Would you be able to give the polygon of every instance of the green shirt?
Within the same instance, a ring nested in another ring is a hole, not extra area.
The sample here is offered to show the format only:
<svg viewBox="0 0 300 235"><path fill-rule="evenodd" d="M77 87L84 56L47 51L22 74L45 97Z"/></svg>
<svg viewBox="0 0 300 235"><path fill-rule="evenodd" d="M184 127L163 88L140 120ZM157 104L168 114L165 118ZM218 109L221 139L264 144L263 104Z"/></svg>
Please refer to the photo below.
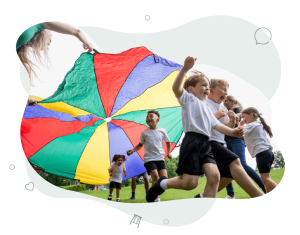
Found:
<svg viewBox="0 0 300 235"><path fill-rule="evenodd" d="M35 25L29 28L23 32L20 36L17 41L16 47L17 51L21 46L29 41L35 34L36 33L45 29L43 25L42 24L38 24L36 25Z"/></svg>

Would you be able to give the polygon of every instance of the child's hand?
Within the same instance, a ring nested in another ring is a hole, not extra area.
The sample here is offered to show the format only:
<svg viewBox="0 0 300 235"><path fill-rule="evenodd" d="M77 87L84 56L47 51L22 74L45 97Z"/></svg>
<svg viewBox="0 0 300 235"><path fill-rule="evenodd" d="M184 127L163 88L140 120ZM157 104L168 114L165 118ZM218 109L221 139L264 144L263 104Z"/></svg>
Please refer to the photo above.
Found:
<svg viewBox="0 0 300 235"><path fill-rule="evenodd" d="M191 69L194 65L196 60L198 59L196 58L194 58L189 56L185 59L184 63L183 68L187 71Z"/></svg>
<svg viewBox="0 0 300 235"><path fill-rule="evenodd" d="M167 153L167 158L172 159L172 154L170 152L168 155Z"/></svg>
<svg viewBox="0 0 300 235"><path fill-rule="evenodd" d="M245 123L244 119L242 120L241 121L240 123L239 121L239 126L243 126Z"/></svg>
<svg viewBox="0 0 300 235"><path fill-rule="evenodd" d="M235 113L233 111L229 110L227 114L228 114L228 116L230 119L231 122L235 117Z"/></svg>
<svg viewBox="0 0 300 235"><path fill-rule="evenodd" d="M233 129L233 133L234 137L242 138L244 135L244 128L242 126L238 126L240 127L237 127Z"/></svg>
<svg viewBox="0 0 300 235"><path fill-rule="evenodd" d="M126 152L128 156L129 156L135 152L132 150L127 150Z"/></svg>
<svg viewBox="0 0 300 235"><path fill-rule="evenodd" d="M218 120L219 119L225 116L226 115L224 110L222 109L218 110L215 114L215 116Z"/></svg>
<svg viewBox="0 0 300 235"><path fill-rule="evenodd" d="M29 97L26 105L29 106L34 106L38 103L37 102L34 98L31 98Z"/></svg>

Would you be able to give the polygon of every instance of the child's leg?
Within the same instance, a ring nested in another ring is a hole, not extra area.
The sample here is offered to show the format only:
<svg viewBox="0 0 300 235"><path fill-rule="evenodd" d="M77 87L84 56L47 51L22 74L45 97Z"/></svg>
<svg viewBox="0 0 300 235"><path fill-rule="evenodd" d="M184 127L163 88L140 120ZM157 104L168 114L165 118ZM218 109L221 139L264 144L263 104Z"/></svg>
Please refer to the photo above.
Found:
<svg viewBox="0 0 300 235"><path fill-rule="evenodd" d="M198 184L198 175L193 175L185 174L185 172L181 178L180 176L169 179L168 179L166 184L167 188L180 189L187 190L191 190L196 188Z"/></svg>
<svg viewBox="0 0 300 235"><path fill-rule="evenodd" d="M218 192L225 188L227 186L231 183L233 179L224 177L223 176L220 180L219 186L218 188Z"/></svg>
<svg viewBox="0 0 300 235"><path fill-rule="evenodd" d="M131 185L132 193L134 193L136 188L136 178L132 177L131 181Z"/></svg>
<svg viewBox="0 0 300 235"><path fill-rule="evenodd" d="M159 170L159 177L160 177L164 176L168 178L167 172L166 169L163 169Z"/></svg>
<svg viewBox="0 0 300 235"><path fill-rule="evenodd" d="M150 172L150 173L152 180L152 186L157 182L159 178L159 174L157 170L158 169L155 169ZM159 198L159 196L156 197Z"/></svg>
<svg viewBox="0 0 300 235"><path fill-rule="evenodd" d="M120 198L120 193L121 189L117 188L116 191L116 198L120 199L118 198Z"/></svg>
<svg viewBox="0 0 300 235"><path fill-rule="evenodd" d="M110 188L109 190L109 194L112 194L114 189L115 188Z"/></svg>
<svg viewBox="0 0 300 235"><path fill-rule="evenodd" d="M144 181L145 191L148 192L149 188L150 185L149 180L148 178L144 178Z"/></svg>
<svg viewBox="0 0 300 235"><path fill-rule="evenodd" d="M261 173L260 176L261 174L261 178L263 182L267 193L273 190L277 185L271 178L270 175L270 173Z"/></svg>
<svg viewBox="0 0 300 235"><path fill-rule="evenodd" d="M217 193L219 183L220 179L220 174L216 164L210 163L206 163L202 165L202 172L206 175L207 179L207 180L203 194L203 197L208 197L215 198Z"/></svg>
<svg viewBox="0 0 300 235"><path fill-rule="evenodd" d="M256 186L249 177L242 166L239 159L237 159L235 160L229 164L230 171L234 179L241 188L252 197L256 197L264 195L263 194Z"/></svg>

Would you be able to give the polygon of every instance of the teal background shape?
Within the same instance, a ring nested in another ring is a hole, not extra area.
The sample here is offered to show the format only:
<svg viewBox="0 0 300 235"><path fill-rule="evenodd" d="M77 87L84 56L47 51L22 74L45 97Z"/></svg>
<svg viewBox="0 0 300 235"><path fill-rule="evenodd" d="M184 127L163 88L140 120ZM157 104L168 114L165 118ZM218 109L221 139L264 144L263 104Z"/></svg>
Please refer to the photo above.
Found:
<svg viewBox="0 0 300 235"><path fill-rule="evenodd" d="M186 24L166 31L146 34L137 34L123 33L95 27L79 27L91 37L105 53L119 53L133 47L145 46L151 51L162 57L181 64L187 56L198 57L197 64L205 64L214 66L225 70L243 79L256 87L270 100L278 88L281 74L281 66L278 52L273 42L274 38L267 45L261 46L257 46L253 36L256 30L260 27L242 19L228 16L212 16L195 20ZM30 166L27 160L26 161L28 174L31 180L35 182L36 188L43 193L49 196L63 198L85 198L104 203L132 216L136 213L142 217L141 225L144 221L163 226L167 226L162 222L166 219L170 220L168 226L181 226L190 224L202 218L212 207L217 199L189 199L147 204L119 203L112 202L87 195L64 190L50 184L40 177ZM181 214L185 214L185 216L178 216L178 211L173 208L179 208Z"/></svg>

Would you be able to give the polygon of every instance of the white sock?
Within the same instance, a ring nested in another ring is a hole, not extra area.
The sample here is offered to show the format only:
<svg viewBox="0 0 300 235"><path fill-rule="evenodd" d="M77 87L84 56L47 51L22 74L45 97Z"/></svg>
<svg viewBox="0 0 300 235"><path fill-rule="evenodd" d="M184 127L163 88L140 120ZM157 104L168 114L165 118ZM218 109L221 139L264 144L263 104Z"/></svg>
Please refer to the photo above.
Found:
<svg viewBox="0 0 300 235"><path fill-rule="evenodd" d="M167 180L169 179L165 179L161 181L160 185L164 190L168 189L167 184Z"/></svg>
<svg viewBox="0 0 300 235"><path fill-rule="evenodd" d="M119 199L120 201L120 198L116 198L117 201Z"/></svg>
<svg viewBox="0 0 300 235"><path fill-rule="evenodd" d="M203 194L201 192L200 194L200 198L203 198Z"/></svg>

